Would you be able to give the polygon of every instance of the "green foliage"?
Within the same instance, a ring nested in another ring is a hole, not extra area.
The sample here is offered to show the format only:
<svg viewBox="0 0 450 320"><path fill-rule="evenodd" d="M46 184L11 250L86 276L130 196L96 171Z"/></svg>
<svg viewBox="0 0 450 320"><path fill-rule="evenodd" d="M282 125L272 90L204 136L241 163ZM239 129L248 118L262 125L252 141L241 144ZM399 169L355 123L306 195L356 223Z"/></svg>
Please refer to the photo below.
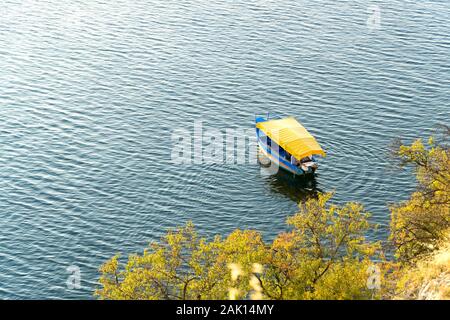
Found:
<svg viewBox="0 0 450 320"><path fill-rule="evenodd" d="M416 171L417 183L417 190L413 193L408 201L392 207L391 238L396 248L396 257L403 262L411 262L415 259L436 249L450 227L450 155L448 143L449 129L447 128L442 138L438 141L431 136L426 146L421 140L416 140L412 145L407 146L400 143L395 150L395 155L402 161L402 165L413 165Z"/></svg>
<svg viewBox="0 0 450 320"><path fill-rule="evenodd" d="M371 294L367 287L367 270L372 263L369 258L375 257L380 248L380 244L367 242L364 238L364 234L370 226L367 219L369 215L363 211L363 207L356 203L348 203L342 207L329 204L332 194L324 194L299 206L300 211L292 217L288 218L288 224L294 228L291 232L280 234L272 244L270 252L271 261L267 265L269 276L265 277L263 285L268 297L276 299L321 299L368 298Z"/></svg>
<svg viewBox="0 0 450 320"><path fill-rule="evenodd" d="M224 299L228 298L239 299L248 297L274 299L365 299L373 297L373 291L367 288L368 268L372 263L370 259L376 257L380 247L379 243L370 243L365 240L364 234L369 227L368 215L359 204L349 203L341 207L329 204L332 194L324 194L301 205L298 213L288 219L288 224L293 229L289 232L280 234L272 243L266 245L259 232L248 230L236 230L224 239L218 236L211 241L198 237L192 223L173 231L168 232L159 243L152 243L142 255L131 255L124 266L120 265L117 255L101 266L100 288L95 292L100 299Z"/></svg>

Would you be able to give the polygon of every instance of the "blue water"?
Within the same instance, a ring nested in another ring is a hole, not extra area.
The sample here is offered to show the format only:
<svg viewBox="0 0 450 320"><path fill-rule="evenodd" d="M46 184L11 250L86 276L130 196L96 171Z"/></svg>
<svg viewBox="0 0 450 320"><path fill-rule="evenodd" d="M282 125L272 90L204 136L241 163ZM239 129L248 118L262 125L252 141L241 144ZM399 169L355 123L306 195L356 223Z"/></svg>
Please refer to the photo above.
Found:
<svg viewBox="0 0 450 320"><path fill-rule="evenodd" d="M373 214L372 221L380 224L380 228L367 234L372 239L386 240L389 221L388 204L406 199L415 186L411 170L400 172L393 167L388 155L388 146L394 138L428 137L438 123L448 123L450 111L450 3L446 1L349 1L227 0L69 1L7 1L0 1L0 299L91 298L98 276L98 266L115 253L141 252L148 242L161 236L167 228L192 220L202 235L226 234L238 227L259 229L267 239L286 229L285 218L296 212L296 202L318 191L336 191L335 202L360 201ZM257 165L222 165L198 164L175 166L170 163L172 128L191 129L195 120L202 120L205 128L251 128L255 114L267 111L295 116L314 134L329 156L322 161L315 181L306 182L285 174L262 176ZM81 269L81 289L66 288L67 268L73 264ZM381 10L379 24L367 24L374 3Z"/></svg>

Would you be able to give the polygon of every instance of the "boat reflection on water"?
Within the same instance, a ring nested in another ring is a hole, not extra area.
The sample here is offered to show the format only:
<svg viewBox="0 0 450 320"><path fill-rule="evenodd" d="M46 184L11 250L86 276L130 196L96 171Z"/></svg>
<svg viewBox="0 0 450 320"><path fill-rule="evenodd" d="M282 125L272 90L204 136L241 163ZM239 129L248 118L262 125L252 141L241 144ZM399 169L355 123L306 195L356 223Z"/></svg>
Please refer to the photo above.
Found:
<svg viewBox="0 0 450 320"><path fill-rule="evenodd" d="M266 178L271 190L275 193L281 194L282 195L297 203L303 202L311 198L316 198L319 193L323 192L317 187L316 175L310 175L298 176L284 170L279 170L278 173L271 175Z"/></svg>

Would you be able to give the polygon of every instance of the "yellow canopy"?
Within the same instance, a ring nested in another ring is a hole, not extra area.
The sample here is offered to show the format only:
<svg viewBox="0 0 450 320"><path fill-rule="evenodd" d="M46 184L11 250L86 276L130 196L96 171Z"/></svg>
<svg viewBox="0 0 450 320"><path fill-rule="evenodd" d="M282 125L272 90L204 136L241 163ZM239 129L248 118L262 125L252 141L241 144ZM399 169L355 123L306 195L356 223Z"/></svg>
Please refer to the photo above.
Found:
<svg viewBox="0 0 450 320"><path fill-rule="evenodd" d="M307 156L316 155L325 156L325 153L313 136L293 117L289 117L283 119L271 120L257 123L256 127L263 131L267 136L275 142L282 148L291 154L297 159L299 160Z"/></svg>

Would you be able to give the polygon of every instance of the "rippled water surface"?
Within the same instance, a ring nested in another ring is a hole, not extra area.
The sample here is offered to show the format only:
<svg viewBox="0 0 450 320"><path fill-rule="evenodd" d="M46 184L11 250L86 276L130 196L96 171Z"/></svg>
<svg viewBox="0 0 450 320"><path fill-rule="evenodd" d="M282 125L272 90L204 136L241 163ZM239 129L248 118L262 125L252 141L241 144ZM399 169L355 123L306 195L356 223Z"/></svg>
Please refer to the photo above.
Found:
<svg viewBox="0 0 450 320"><path fill-rule="evenodd" d="M389 221L388 204L405 199L414 186L412 173L392 170L387 152L393 137L427 137L437 123L448 122L450 78L450 3L446 1L377 1L381 14L380 25L367 24L372 2L364 1L213 0L83 1L8 1L0 2L0 298L91 298L96 284L98 266L113 254L139 252L168 228L192 220L203 235L225 234L238 227L258 229L269 239L285 228L285 218L296 211L296 202L315 192L336 190L336 202L361 201L373 214L372 220L382 227L368 235L372 238L385 240ZM195 120L202 120L205 129L251 128L255 114L268 111L297 117L316 137L327 152L315 181L304 181L283 173L273 176L262 176L257 165L170 165L171 129L178 128L192 129ZM78 265L82 278L82 290L66 289L67 266Z"/></svg>

